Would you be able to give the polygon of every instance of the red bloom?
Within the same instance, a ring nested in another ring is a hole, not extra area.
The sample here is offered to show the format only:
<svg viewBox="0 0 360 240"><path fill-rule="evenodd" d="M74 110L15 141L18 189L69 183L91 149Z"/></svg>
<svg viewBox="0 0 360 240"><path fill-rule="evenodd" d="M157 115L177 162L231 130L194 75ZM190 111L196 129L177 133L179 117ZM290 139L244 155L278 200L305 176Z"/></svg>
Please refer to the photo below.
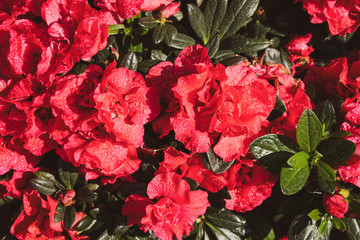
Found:
<svg viewBox="0 0 360 240"><path fill-rule="evenodd" d="M144 125L155 118L160 113L160 105L158 101L158 96L154 89L146 87L145 82L141 74L125 68L116 68L116 62L114 62L106 68L102 78L102 81L95 91L94 98L96 104L96 108L99 110L98 118L105 126L108 132L113 133L116 137L117 141L125 141L138 147L143 144Z"/></svg>
<svg viewBox="0 0 360 240"><path fill-rule="evenodd" d="M209 203L207 199L207 193L200 190L194 191L190 191L190 187L187 182L175 173L164 173L156 176L149 184L147 189L147 193L150 199L159 199L154 203L150 203L150 201L137 195L133 195L129 197L124 206L123 213L130 216L130 220L131 224L135 224L134 220L139 220L142 215L143 214L147 214L141 218L141 223L139 223L144 231L152 230L159 238L166 240L172 240L174 236L178 239L182 239L182 235L187 235L191 232L193 223L194 223L197 217L205 213ZM140 209L136 208L137 213L130 213L134 209L131 203L132 198L140 202ZM147 204L146 208L144 213L144 204Z"/></svg>
<svg viewBox="0 0 360 240"><path fill-rule="evenodd" d="M324 193L323 196L323 205L327 213L337 218L343 218L345 213L348 211L348 204L347 200L345 200L343 196L338 194L332 195L331 195Z"/></svg>
<svg viewBox="0 0 360 240"><path fill-rule="evenodd" d="M360 157L357 155L355 155L351 157L344 166L340 166L338 170L339 173L341 177L344 182L348 182L360 187Z"/></svg>
<svg viewBox="0 0 360 240"><path fill-rule="evenodd" d="M240 212L244 212L249 211L260 205L263 201L271 195L272 189L276 182L278 177L257 164L254 164L252 160L244 159L242 163L234 163L228 171L227 183L227 187L229 190L231 196L230 200L225 199L226 203L225 207L230 210L234 210Z"/></svg>
<svg viewBox="0 0 360 240"><path fill-rule="evenodd" d="M332 35L340 35L344 36L345 34L353 32L357 29L360 24L360 4L359 0L340 1L322 0L302 0L303 6L312 17L311 22L314 23L321 23L327 21L329 26L329 29Z"/></svg>
<svg viewBox="0 0 360 240"><path fill-rule="evenodd" d="M152 11L157 9L161 7L164 7L172 3L174 1L172 0L143 0L143 3L141 5L141 10L148 11Z"/></svg>

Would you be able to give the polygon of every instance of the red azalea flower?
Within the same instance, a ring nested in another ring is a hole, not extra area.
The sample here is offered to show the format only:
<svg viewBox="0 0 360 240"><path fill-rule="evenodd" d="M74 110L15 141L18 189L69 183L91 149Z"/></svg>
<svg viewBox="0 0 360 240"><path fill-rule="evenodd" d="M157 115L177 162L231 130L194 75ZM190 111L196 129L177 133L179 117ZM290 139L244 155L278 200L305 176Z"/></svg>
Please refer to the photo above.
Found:
<svg viewBox="0 0 360 240"><path fill-rule="evenodd" d="M354 155L343 165L345 166L340 166L338 169L339 175L340 173L341 178L344 182L348 182L360 187L360 158L358 155Z"/></svg>
<svg viewBox="0 0 360 240"><path fill-rule="evenodd" d="M345 213L348 211L348 203L346 199L341 195L337 194L331 195L324 193L323 196L323 205L327 213L337 218L343 218Z"/></svg>
<svg viewBox="0 0 360 240"><path fill-rule="evenodd" d="M329 26L329 29L332 35L341 35L343 36L356 30L360 24L360 1L358 0L341 1L323 0L302 0L303 6L312 17L311 22L314 23L321 23L327 21Z"/></svg>
<svg viewBox="0 0 360 240"><path fill-rule="evenodd" d="M133 224L141 219L140 223L138 223L144 231L152 230L159 238L166 240L171 240L175 237L181 240L183 235L187 235L191 232L193 224L198 217L206 212L206 210L209 205L206 192L200 190L194 191L190 191L190 187L187 182L175 173L164 173L156 176L149 184L147 190L148 196L156 202L151 202L143 197L131 195L125 203L122 214L129 215L130 224ZM136 209L131 202L132 199L138 202L141 207ZM136 212L132 214L131 210L135 210ZM147 205L144 212L145 203Z"/></svg>

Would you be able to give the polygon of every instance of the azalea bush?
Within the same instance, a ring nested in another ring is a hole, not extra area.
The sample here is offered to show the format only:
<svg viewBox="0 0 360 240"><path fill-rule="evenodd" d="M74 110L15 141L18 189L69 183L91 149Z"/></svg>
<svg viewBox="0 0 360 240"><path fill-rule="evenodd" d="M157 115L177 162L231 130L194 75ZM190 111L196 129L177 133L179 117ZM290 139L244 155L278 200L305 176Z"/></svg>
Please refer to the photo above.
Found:
<svg viewBox="0 0 360 240"><path fill-rule="evenodd" d="M184 239L192 240L325 239L360 239L360 146L360 61L360 0L319 0L83 0L0 0L0 239L88 239L161 240Z"/></svg>

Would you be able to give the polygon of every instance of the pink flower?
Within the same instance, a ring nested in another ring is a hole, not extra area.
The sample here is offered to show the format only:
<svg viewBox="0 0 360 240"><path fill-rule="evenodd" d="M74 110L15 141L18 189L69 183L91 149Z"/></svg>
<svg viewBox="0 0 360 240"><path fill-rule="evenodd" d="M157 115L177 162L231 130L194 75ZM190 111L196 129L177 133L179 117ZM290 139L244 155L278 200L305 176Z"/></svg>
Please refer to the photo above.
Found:
<svg viewBox="0 0 360 240"><path fill-rule="evenodd" d="M324 193L323 196L323 205L327 213L337 218L343 218L345 213L348 211L348 204L347 200L345 200L343 196L338 194L332 195L331 195Z"/></svg>

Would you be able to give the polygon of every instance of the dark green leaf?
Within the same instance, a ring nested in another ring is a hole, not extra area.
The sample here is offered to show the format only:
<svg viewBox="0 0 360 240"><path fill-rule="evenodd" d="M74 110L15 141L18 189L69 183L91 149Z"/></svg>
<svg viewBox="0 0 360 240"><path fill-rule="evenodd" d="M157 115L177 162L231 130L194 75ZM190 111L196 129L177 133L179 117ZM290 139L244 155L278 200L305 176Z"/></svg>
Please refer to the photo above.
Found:
<svg viewBox="0 0 360 240"><path fill-rule="evenodd" d="M250 226L251 236L253 240L263 240L267 238L269 236L270 238L273 229L269 221L260 214L259 214L252 212L248 212L245 216L247 221Z"/></svg>
<svg viewBox="0 0 360 240"><path fill-rule="evenodd" d="M236 53L241 53L256 52L264 49L270 46L270 41L266 39L259 39L249 38L237 35L234 36L229 38L225 40L222 44L224 48L233 50Z"/></svg>
<svg viewBox="0 0 360 240"><path fill-rule="evenodd" d="M187 35L179 33L175 34L171 40L168 40L171 42L167 42L168 46L178 49L183 49L187 47L187 46L191 46L195 45L196 41L191 37Z"/></svg>
<svg viewBox="0 0 360 240"><path fill-rule="evenodd" d="M78 172L76 167L71 164L71 163L60 160L59 159L59 164L58 171L59 177L64 184L68 189L72 189L75 185L77 181L78 177Z"/></svg>
<svg viewBox="0 0 360 240"><path fill-rule="evenodd" d="M192 4L187 4L188 12L188 16L190 24L192 28L197 35L199 37L202 39L204 44L206 44L207 43L209 39L207 34L207 30L205 22L203 13L201 11L196 5Z"/></svg>
<svg viewBox="0 0 360 240"><path fill-rule="evenodd" d="M57 189L52 181L43 179L31 179L30 182L31 186L38 192L47 195L51 195L57 191Z"/></svg>
<svg viewBox="0 0 360 240"><path fill-rule="evenodd" d="M159 24L159 20L156 20L152 18L146 17L142 17L144 18L140 18L138 23L139 23L140 26L146 28L151 29L155 27Z"/></svg>
<svg viewBox="0 0 360 240"><path fill-rule="evenodd" d="M219 35L214 35L216 36L212 37L206 45L206 46L208 53L209 57L211 58L215 55L219 48Z"/></svg>
<svg viewBox="0 0 360 240"><path fill-rule="evenodd" d="M288 58L289 56L282 48L280 51L274 48L269 48L271 47L267 48L266 47L264 61L266 63L272 63L281 64L285 66L289 71L291 71L292 63L291 63Z"/></svg>
<svg viewBox="0 0 360 240"><path fill-rule="evenodd" d="M268 121L272 121L279 117L283 115L283 114L286 110L286 107L284 103L279 96L276 96L276 101L274 109L271 111L267 119Z"/></svg>
<svg viewBox="0 0 360 240"><path fill-rule="evenodd" d="M294 168L302 168L306 167L309 164L308 159L311 157L306 153L301 151L295 154L291 157L289 158L287 162L288 164L289 165Z"/></svg>
<svg viewBox="0 0 360 240"><path fill-rule="evenodd" d="M317 151L323 155L323 156L322 160L331 165L335 164L336 165L340 164L344 162L350 158L352 156L356 149L356 144L348 140L336 138L331 138L322 142L319 146L317 150Z"/></svg>
<svg viewBox="0 0 360 240"><path fill-rule="evenodd" d="M219 29L224 18L226 12L228 1L229 0L209 0L206 5L205 8L204 15L206 26L207 26L208 36L211 37L215 36L219 31Z"/></svg>
<svg viewBox="0 0 360 240"><path fill-rule="evenodd" d="M211 223L217 227L225 228L230 230L232 231L236 229L244 229L246 223L246 219L243 217L230 211L225 209L221 209L221 210L211 207L209 207L205 216L206 221L210 221Z"/></svg>
<svg viewBox="0 0 360 240"><path fill-rule="evenodd" d="M288 235L288 239L291 240L313 240L317 239L318 229L315 221L311 219L306 215L298 215L293 221L290 226Z"/></svg>
<svg viewBox="0 0 360 240"><path fill-rule="evenodd" d="M280 179L280 183L281 191L286 195L292 195L296 193L302 189L306 182L308 178L310 173L310 169L308 165L303 168L299 168L283 167L281 170Z"/></svg>
<svg viewBox="0 0 360 240"><path fill-rule="evenodd" d="M221 61L220 63L226 67L231 66L237 65L240 61L241 62L245 61L245 58L241 56L235 56L231 57Z"/></svg>
<svg viewBox="0 0 360 240"><path fill-rule="evenodd" d="M195 240L199 240L203 239L204 233L204 224L202 221L199 225L197 234L195 238Z"/></svg>
<svg viewBox="0 0 360 240"><path fill-rule="evenodd" d="M152 35L153 41L156 44L158 44L163 41L164 38L166 34L166 29L165 25L167 24L158 24L160 25L156 26L154 30Z"/></svg>
<svg viewBox="0 0 360 240"><path fill-rule="evenodd" d="M325 131L326 131L330 132L332 128L336 123L335 118L335 110L332 104L329 100L327 100L322 102L315 107L314 111L317 116L322 124L325 124Z"/></svg>
<svg viewBox="0 0 360 240"><path fill-rule="evenodd" d="M346 231L345 231L350 240L359 240L360 238L360 220L352 218L344 218L343 221L345 222L346 226Z"/></svg>
<svg viewBox="0 0 360 240"><path fill-rule="evenodd" d="M349 212L360 212L360 194L353 193L355 192L353 190L348 196L347 200L349 205Z"/></svg>
<svg viewBox="0 0 360 240"><path fill-rule="evenodd" d="M124 234L129 230L130 226L126 225L119 225L113 230L115 231L110 232L109 229L104 230L104 232L96 239L99 240L118 240L120 236ZM142 239L140 237L138 238L134 238L134 240ZM147 239L149 239L148 237Z"/></svg>
<svg viewBox="0 0 360 240"><path fill-rule="evenodd" d="M167 44L169 44L172 40L177 34L177 30L173 25L169 24L165 24L165 33L164 42Z"/></svg>
<svg viewBox="0 0 360 240"><path fill-rule="evenodd" d="M311 211L308 215L310 218L316 221L321 219L323 214L317 209L315 209Z"/></svg>
<svg viewBox="0 0 360 240"><path fill-rule="evenodd" d="M290 157L294 155L293 153L287 152L275 152L258 159L259 163L261 164L267 169L273 173L278 174L280 174L281 169Z"/></svg>
<svg viewBox="0 0 360 240"><path fill-rule="evenodd" d="M347 34L343 36L338 35L337 34L336 39L343 43L347 43L351 40L354 35L354 32L350 33L347 33Z"/></svg>
<svg viewBox="0 0 360 240"><path fill-rule="evenodd" d="M216 193L216 196L220 198L221 199L231 199L231 196L229 190L228 191L227 187L225 187L223 188Z"/></svg>
<svg viewBox="0 0 360 240"><path fill-rule="evenodd" d="M158 60L146 59L148 60L141 61L138 66L138 69L141 73L146 74L149 72L150 68L161 62L162 61Z"/></svg>
<svg viewBox="0 0 360 240"><path fill-rule="evenodd" d="M64 220L64 225L66 229L71 230L72 227L75 221L76 213L76 209L72 206L68 207L66 209Z"/></svg>
<svg viewBox="0 0 360 240"><path fill-rule="evenodd" d="M309 153L315 150L321 140L322 134L322 127L321 123L317 117L314 112L309 109L306 109L302 114L300 118L297 126L296 135L297 141L299 145L305 152Z"/></svg>
<svg viewBox="0 0 360 240"><path fill-rule="evenodd" d="M331 218L332 225L338 230L342 232L344 232L346 229L346 225L342 219L334 218L332 220Z"/></svg>
<svg viewBox="0 0 360 240"><path fill-rule="evenodd" d="M56 223L60 222L64 219L65 213L65 207L62 202L59 202L55 210L54 221Z"/></svg>
<svg viewBox="0 0 360 240"><path fill-rule="evenodd" d="M231 231L225 228L223 228L216 226L209 222L205 222L205 223L207 226L206 230L209 235L209 236L213 236L209 239L227 240L242 240L242 236ZM211 232L208 231L210 230Z"/></svg>
<svg viewBox="0 0 360 240"><path fill-rule="evenodd" d="M85 218L80 221L77 225L75 229L78 232L80 232L89 230L94 226L97 221L96 219L92 219L91 217L87 216Z"/></svg>
<svg viewBox="0 0 360 240"><path fill-rule="evenodd" d="M211 170L218 174L223 172L227 170L234 162L235 161L226 162L224 161L214 153L212 149L211 149L205 153L203 153L202 152L201 157L205 166L206 167L210 170Z"/></svg>
<svg viewBox="0 0 360 240"><path fill-rule="evenodd" d="M193 191L197 189L199 185L199 183L194 180L190 178L185 177L182 179L186 180L190 187L190 190Z"/></svg>
<svg viewBox="0 0 360 240"><path fill-rule="evenodd" d="M341 138L345 137L350 136L353 134L347 131L342 130L338 130L338 131L333 132L328 136L330 137L337 138Z"/></svg>
<svg viewBox="0 0 360 240"><path fill-rule="evenodd" d="M136 70L138 65L138 59L136 55L136 53L130 52L124 56L119 64L119 67L124 67L129 69L130 70Z"/></svg>
<svg viewBox="0 0 360 240"><path fill-rule="evenodd" d="M298 149L296 145L292 140L292 139L286 136L277 134L268 134L255 139L250 145L250 149L252 153L255 157L257 159L259 159L268 155L271 154L279 152L288 152L294 154L298 151Z"/></svg>
<svg viewBox="0 0 360 240"><path fill-rule="evenodd" d="M260 39L260 38L264 39L266 36L266 35L270 30L270 28L264 25L258 20L253 24L252 25L249 30L249 36L252 38Z"/></svg>
<svg viewBox="0 0 360 240"><path fill-rule="evenodd" d="M81 189L77 191L76 196L76 197L79 202L80 203L91 202L97 200L98 196L98 194L97 193L92 191L93 190L85 189Z"/></svg>
<svg viewBox="0 0 360 240"><path fill-rule="evenodd" d="M152 50L151 53L151 59L153 60L157 60L166 61L167 57L166 53L165 55L161 50Z"/></svg>
<svg viewBox="0 0 360 240"><path fill-rule="evenodd" d="M113 25L109 25L108 28L108 34L110 35L114 35L118 34L120 30L125 28L126 27L122 24L115 24Z"/></svg>
<svg viewBox="0 0 360 240"><path fill-rule="evenodd" d="M61 190L65 190L65 188L61 183L56 180L54 175L43 171L38 171L36 172L35 173L35 177L38 179L42 179L52 181L56 187L57 187Z"/></svg>
<svg viewBox="0 0 360 240"><path fill-rule="evenodd" d="M226 14L220 26L220 39L225 38L231 36L235 33L242 27L249 22L250 18L254 13L256 10L259 3L259 0L233 0L229 6L226 12Z"/></svg>
<svg viewBox="0 0 360 240"><path fill-rule="evenodd" d="M336 189L337 184L336 183L336 178L334 170L327 164L326 163L322 161L318 161L315 167L318 174L318 184L321 190L329 194L334 194Z"/></svg>
<svg viewBox="0 0 360 240"><path fill-rule="evenodd" d="M215 60L216 58L216 62L219 62L226 59L226 58L233 57L235 53L233 51L229 50L218 50L213 57Z"/></svg>

